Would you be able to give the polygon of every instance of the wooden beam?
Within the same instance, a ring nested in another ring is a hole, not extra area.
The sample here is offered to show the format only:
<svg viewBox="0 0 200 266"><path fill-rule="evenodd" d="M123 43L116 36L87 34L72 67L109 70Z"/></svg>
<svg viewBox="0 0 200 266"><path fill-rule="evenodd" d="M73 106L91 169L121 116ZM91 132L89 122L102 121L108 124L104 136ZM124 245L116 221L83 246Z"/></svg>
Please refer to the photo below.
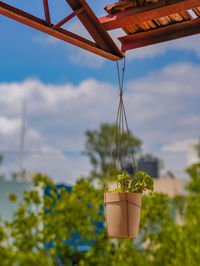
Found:
<svg viewBox="0 0 200 266"><path fill-rule="evenodd" d="M158 2L152 3L142 7L137 7L126 10L127 11L116 13L118 14L109 15L99 18L100 23L103 25L106 30L111 30L125 26L133 24L141 23L147 21L177 13L194 8L200 6L200 0L159 0Z"/></svg>
<svg viewBox="0 0 200 266"><path fill-rule="evenodd" d="M63 19L53 26L54 30L55 29L60 27L70 20L75 16L80 13L84 10L84 8L80 8L79 10L74 11L69 15Z"/></svg>
<svg viewBox="0 0 200 266"><path fill-rule="evenodd" d="M49 9L48 0L43 0L43 4L44 8L45 16L46 21L49 26L51 25L50 14Z"/></svg>
<svg viewBox="0 0 200 266"><path fill-rule="evenodd" d="M118 38L120 41L122 45L121 50L124 52L128 50L146 46L159 43L176 39L183 37L189 36L200 33L200 18L197 18L192 20L174 24L175 25L171 25L160 28L155 29L139 33L129 35Z"/></svg>
<svg viewBox="0 0 200 266"><path fill-rule="evenodd" d="M71 6L72 10L76 10L82 7L85 7L84 11L77 15L77 16L81 22L101 49L102 49L120 56L123 56L118 48L112 39L101 24L100 24L98 19L89 6L85 0L66 0L67 3Z"/></svg>
<svg viewBox="0 0 200 266"><path fill-rule="evenodd" d="M59 39L67 42L94 53L114 61L119 60L123 57L122 54L113 54L104 50L99 48L96 44L82 37L61 28L57 29L54 29L45 24L47 22L39 18L29 14L23 11L9 5L1 1L0 2L0 14L1 14L31 27L48 34Z"/></svg>

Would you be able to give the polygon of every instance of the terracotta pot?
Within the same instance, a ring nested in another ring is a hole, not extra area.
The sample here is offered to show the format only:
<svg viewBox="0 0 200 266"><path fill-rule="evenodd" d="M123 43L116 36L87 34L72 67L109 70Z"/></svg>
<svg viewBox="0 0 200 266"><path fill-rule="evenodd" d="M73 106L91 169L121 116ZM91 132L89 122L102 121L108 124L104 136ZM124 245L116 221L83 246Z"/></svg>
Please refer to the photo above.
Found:
<svg viewBox="0 0 200 266"><path fill-rule="evenodd" d="M137 236L139 225L140 218L141 202L141 193L126 193L112 192L104 193L104 202L106 222L106 225L108 237L115 238L136 238Z"/></svg>

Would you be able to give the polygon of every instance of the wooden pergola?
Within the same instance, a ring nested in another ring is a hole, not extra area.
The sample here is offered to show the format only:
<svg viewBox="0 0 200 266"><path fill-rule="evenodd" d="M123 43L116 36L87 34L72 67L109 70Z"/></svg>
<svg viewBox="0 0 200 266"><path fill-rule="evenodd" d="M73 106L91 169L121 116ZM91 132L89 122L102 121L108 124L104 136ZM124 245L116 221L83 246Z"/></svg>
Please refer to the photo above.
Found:
<svg viewBox="0 0 200 266"><path fill-rule="evenodd" d="M97 17L85 0L65 0L72 9L72 13L56 23L52 23L49 8L48 0L43 0L45 20L25 12L0 0L0 14L22 23L52 36L104 57L114 61L122 59L126 50L132 49L175 39L200 33L200 0L130 0L122 1L106 6L105 9L109 14L103 17L97 18ZM76 15L80 21L94 40L90 41L61 27ZM116 45L108 33L108 31L121 28L128 34L119 38L122 45L120 50ZM194 18L190 13L191 9L195 16Z"/></svg>
<svg viewBox="0 0 200 266"><path fill-rule="evenodd" d="M127 33L127 35L119 38L122 45L121 50L123 52L132 49L154 44L179 38L189 36L200 33L200 0L146 0L146 5L137 5L135 1L121 1L111 5L106 6L105 8L109 15L99 18L99 20L106 30L111 30L121 28ZM128 7L125 6L129 3ZM194 16L191 15L192 12Z"/></svg>

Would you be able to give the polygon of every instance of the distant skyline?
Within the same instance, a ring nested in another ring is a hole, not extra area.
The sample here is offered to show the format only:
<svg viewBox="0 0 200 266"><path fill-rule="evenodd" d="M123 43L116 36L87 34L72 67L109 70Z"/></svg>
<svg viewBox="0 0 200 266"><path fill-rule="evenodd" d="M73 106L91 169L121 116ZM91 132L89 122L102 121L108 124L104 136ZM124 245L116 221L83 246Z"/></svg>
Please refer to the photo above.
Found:
<svg viewBox="0 0 200 266"><path fill-rule="evenodd" d="M52 176L55 181L63 181L67 183L72 183L82 175L86 175L91 167L87 158L81 155L85 143L84 131L97 128L103 122L114 123L118 99L118 94L116 63L107 60L66 43L53 38L5 17L1 15L0 20L1 34L0 51L0 146L2 151L17 151L19 147L19 137L23 99L27 98L28 103L25 151L41 151L42 154L26 154L24 161L24 167L31 170L44 172ZM125 77L125 92L124 97L130 128L136 136L143 140L143 152L161 156L164 160L166 169L182 173L186 165L186 150L198 140L200 133L200 92L199 88L200 80L200 35L142 48L127 52L127 65ZM57 3L50 2L50 9L54 16L55 21L66 16L70 11L64 0ZM30 4L22 0L16 6L30 12L43 15L41 1L37 0ZM16 171L18 166L18 157L7 153L1 169L5 172ZM76 19L72 19L65 27L77 33L86 34ZM107 1L93 1L89 1L99 16L105 14L103 8ZM120 31L111 33L115 40ZM13 4L12 0L4 2Z"/></svg>

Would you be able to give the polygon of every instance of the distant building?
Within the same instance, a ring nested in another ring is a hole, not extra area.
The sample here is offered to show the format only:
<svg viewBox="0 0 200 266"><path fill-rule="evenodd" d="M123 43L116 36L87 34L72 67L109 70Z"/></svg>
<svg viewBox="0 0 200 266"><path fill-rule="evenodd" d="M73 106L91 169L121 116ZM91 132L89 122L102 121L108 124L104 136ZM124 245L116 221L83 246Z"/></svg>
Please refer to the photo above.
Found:
<svg viewBox="0 0 200 266"><path fill-rule="evenodd" d="M34 178L35 177L37 173L33 171L27 170L23 170L21 173L17 172L12 173L12 176L13 180L17 181L18 182L24 182L29 183L33 182Z"/></svg>
<svg viewBox="0 0 200 266"><path fill-rule="evenodd" d="M29 191L32 189L33 185L33 183L31 182L27 182L21 181L21 182L14 180L0 180L0 215L3 220L11 221L13 213L15 212L19 204L19 202L22 202L23 200L23 192L25 191ZM8 193L10 193L14 194L18 197L19 201L15 203L11 202L10 201L8 197Z"/></svg>
<svg viewBox="0 0 200 266"><path fill-rule="evenodd" d="M33 181L36 174L35 172L26 170L23 170L20 176L18 172L12 174L12 180L8 180L1 178L0 181L0 217L4 220L11 221L13 213L17 210L19 203L23 202L23 192L25 191L29 191L33 189ZM9 194L14 194L18 197L18 202L10 202L8 195ZM43 192L44 191L37 189L42 196Z"/></svg>
<svg viewBox="0 0 200 266"><path fill-rule="evenodd" d="M146 155L139 158L136 163L137 165L137 171L143 171L145 172L153 178L158 178L160 177L160 173L161 163L160 159L152 156L150 155ZM123 163L121 169L123 170L127 169L126 170L130 175L134 175L133 163L126 163L126 165L127 166L123 167Z"/></svg>
<svg viewBox="0 0 200 266"><path fill-rule="evenodd" d="M159 178L160 176L160 160L157 158L149 156L144 156L139 159L137 163L137 170L146 172L149 175L153 178Z"/></svg>
<svg viewBox="0 0 200 266"><path fill-rule="evenodd" d="M169 178L165 177L167 178L158 178L154 180L154 192L157 192L166 194L170 197L179 196L183 196L184 194L184 183L182 179L180 178Z"/></svg>

